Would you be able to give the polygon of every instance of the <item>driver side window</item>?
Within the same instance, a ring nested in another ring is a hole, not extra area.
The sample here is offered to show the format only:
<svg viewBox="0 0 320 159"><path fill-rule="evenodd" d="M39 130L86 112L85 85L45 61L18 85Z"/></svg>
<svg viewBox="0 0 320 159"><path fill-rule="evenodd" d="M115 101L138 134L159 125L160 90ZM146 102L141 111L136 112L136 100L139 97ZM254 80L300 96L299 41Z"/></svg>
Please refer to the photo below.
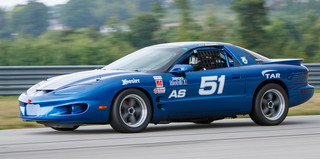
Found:
<svg viewBox="0 0 320 159"><path fill-rule="evenodd" d="M221 50L219 49L213 48L215 49L210 49L204 48L206 49L201 49L193 50L195 51L180 64L189 64L193 66L194 67L194 71L199 71L213 69L228 67L232 67L234 66L234 62L232 58ZM229 66L228 64L229 62Z"/></svg>

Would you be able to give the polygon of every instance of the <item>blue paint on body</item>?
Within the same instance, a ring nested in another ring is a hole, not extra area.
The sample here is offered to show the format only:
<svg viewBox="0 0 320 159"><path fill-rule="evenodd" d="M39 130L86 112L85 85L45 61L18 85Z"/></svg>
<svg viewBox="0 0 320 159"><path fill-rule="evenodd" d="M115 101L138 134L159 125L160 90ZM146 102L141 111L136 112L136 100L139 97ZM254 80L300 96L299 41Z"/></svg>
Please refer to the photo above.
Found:
<svg viewBox="0 0 320 159"><path fill-rule="evenodd" d="M113 70L104 69L80 72L56 77L49 79L34 86L24 93L20 95L19 99L20 103L20 115L23 120L36 121L51 121L65 123L110 123L110 111L114 100L118 93L126 89L133 88L141 89L149 98L153 108L152 123L159 123L163 121L167 121L186 120L190 119L212 117L216 116L229 117L242 114L249 114L252 110L252 105L255 94L260 87L266 83L277 83L284 87L288 95L290 108L305 102L312 97L314 89L307 82L307 68L301 64L302 60L271 60L262 62L254 58L243 49L233 45L225 43L201 42L184 42L156 45L150 47L166 47L181 48L181 53L178 54L168 68L170 68L177 64L196 50L213 47L221 50L231 58L228 61L228 67L206 70L184 72L182 73L169 73L169 69L166 68L159 71L135 71ZM39 106L38 113L29 114L32 110L26 107ZM217 87L213 94L203 95L210 92L214 84ZM99 106L107 106L107 109L99 109ZM201 81L205 81L203 89L201 86Z"/></svg>

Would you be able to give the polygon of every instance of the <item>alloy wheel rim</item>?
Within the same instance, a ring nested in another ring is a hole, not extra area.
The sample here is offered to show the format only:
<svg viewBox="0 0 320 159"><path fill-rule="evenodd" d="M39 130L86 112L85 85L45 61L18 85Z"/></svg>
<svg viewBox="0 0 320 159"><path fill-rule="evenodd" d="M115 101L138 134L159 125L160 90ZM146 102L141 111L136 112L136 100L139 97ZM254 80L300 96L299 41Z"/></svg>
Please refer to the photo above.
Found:
<svg viewBox="0 0 320 159"><path fill-rule="evenodd" d="M147 117L147 107L145 101L139 96L135 94L130 94L123 98L123 99L120 104L119 110L121 119L127 126L135 128L141 126L145 121Z"/></svg>
<svg viewBox="0 0 320 159"><path fill-rule="evenodd" d="M284 97L281 92L275 89L270 89L263 94L260 105L262 114L269 120L270 120L274 121L280 119L283 113L284 113L285 107L285 101Z"/></svg>

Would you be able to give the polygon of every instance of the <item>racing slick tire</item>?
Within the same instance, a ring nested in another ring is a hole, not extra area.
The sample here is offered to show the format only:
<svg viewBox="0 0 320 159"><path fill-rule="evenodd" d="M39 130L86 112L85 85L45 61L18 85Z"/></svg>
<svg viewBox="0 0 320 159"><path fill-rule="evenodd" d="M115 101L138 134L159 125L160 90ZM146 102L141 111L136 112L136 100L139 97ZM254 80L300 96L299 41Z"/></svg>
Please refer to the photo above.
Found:
<svg viewBox="0 0 320 159"><path fill-rule="evenodd" d="M135 133L143 131L147 126L149 123L151 119L152 113L151 108L151 104L147 96L141 91L137 89L127 89L118 94L115 99L112 106L110 124L113 129L119 132L124 133Z"/></svg>
<svg viewBox="0 0 320 159"><path fill-rule="evenodd" d="M264 86L259 90L255 96L253 103L253 109L251 113L250 114L251 119L257 124L260 125L270 126L271 125L277 125L281 123L286 118L288 111L288 97L286 92L280 85L272 83L271 83Z"/></svg>

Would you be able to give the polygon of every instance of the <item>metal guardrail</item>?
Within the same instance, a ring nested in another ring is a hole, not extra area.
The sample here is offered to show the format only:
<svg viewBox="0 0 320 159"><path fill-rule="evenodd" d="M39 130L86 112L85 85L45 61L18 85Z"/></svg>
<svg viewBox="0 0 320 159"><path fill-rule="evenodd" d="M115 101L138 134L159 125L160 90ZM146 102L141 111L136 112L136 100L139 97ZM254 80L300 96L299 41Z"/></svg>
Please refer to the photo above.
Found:
<svg viewBox="0 0 320 159"><path fill-rule="evenodd" d="M41 81L54 76L82 71L91 70L98 68L99 68L103 67L99 65L82 65L80 66L0 66L0 95L16 95L20 94L26 90L33 85Z"/></svg>
<svg viewBox="0 0 320 159"><path fill-rule="evenodd" d="M54 76L71 73L82 71L91 70L104 67L100 65L82 65L80 66L0 66L0 95L16 95L20 94L26 90L33 85L41 81ZM316 88L320 88L320 63L305 63L304 65L308 67L309 71L309 83Z"/></svg>
<svg viewBox="0 0 320 159"><path fill-rule="evenodd" d="M314 86L316 88L320 88L320 63L304 63L304 64L309 70L309 76L308 80L309 84Z"/></svg>

